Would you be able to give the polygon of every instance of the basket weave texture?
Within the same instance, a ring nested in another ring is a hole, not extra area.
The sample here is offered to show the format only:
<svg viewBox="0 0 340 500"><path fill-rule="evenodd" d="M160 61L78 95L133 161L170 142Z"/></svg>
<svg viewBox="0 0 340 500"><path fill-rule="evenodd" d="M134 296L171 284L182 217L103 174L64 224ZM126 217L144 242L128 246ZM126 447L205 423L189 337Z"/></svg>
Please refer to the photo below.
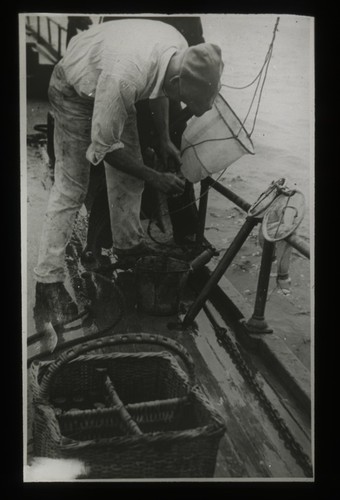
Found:
<svg viewBox="0 0 340 500"><path fill-rule="evenodd" d="M146 334L138 335L128 334L120 337L116 335L86 345L60 356L57 361L39 362L32 364L30 372L34 411L34 455L55 458L76 458L84 462L86 469L86 478L170 478L213 477L219 443L225 431L224 422L195 383L192 360L181 345L165 337ZM168 352L109 352L97 354L80 354L86 351L121 343L150 343L165 345L179 355L185 363L189 376L182 369L173 355Z"/></svg>

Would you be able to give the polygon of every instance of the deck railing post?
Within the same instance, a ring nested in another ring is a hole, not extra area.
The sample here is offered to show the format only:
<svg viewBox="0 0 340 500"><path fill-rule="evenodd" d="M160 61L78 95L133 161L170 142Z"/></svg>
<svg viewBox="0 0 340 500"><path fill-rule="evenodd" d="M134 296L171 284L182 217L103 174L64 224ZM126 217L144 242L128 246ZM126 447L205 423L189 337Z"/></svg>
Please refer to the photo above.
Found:
<svg viewBox="0 0 340 500"><path fill-rule="evenodd" d="M204 239L204 235L206 219L208 201L209 185L206 179L201 181L200 196L198 216L198 222L196 234L196 246L202 245Z"/></svg>
<svg viewBox="0 0 340 500"><path fill-rule="evenodd" d="M217 284L226 271L229 266L258 221L258 219L251 217L247 217L243 225L232 242L209 279L201 292L191 306L183 321L183 327L189 326L194 320L208 298L210 293Z"/></svg>
<svg viewBox="0 0 340 500"><path fill-rule="evenodd" d="M289 273L290 263L292 250L292 246L286 241L282 240L277 242L276 245L277 270L277 280L285 281L290 280Z"/></svg>
<svg viewBox="0 0 340 500"><path fill-rule="evenodd" d="M62 26L58 25L58 57L61 58L61 27Z"/></svg>
<svg viewBox="0 0 340 500"><path fill-rule="evenodd" d="M285 240L286 241L295 249L304 256L309 259L310 259L310 251L309 244L305 241L299 236L295 234L295 231L294 233L286 237Z"/></svg>
<svg viewBox="0 0 340 500"><path fill-rule="evenodd" d="M47 18L47 22L48 34L48 43L51 44L51 25L50 20L51 19Z"/></svg>
<svg viewBox="0 0 340 500"><path fill-rule="evenodd" d="M230 264L256 224L262 221L262 216L258 215L248 215L243 225L208 280L203 289L193 303L187 313L183 321L183 327L189 326L194 320L204 305L211 292L226 271ZM270 275L275 248L275 243L264 239L260 271L258 281L253 315L245 324L249 333L272 333L273 330L269 327L265 319L265 310L267 299ZM216 190L246 212L249 212L252 205L232 191L209 177L208 177L201 184L201 200L199 208L199 222L196 237L197 242L203 240L204 236L204 230L207 207L207 198L204 192L208 187ZM310 253L308 245L303 239L293 233L285 238L285 242L297 250L306 257L310 259ZM291 248L284 248L284 242L282 242L282 252L279 268L279 278L282 279L288 276ZM207 256L202 254L196 261L193 261L194 268L199 267L205 262Z"/></svg>
<svg viewBox="0 0 340 500"><path fill-rule="evenodd" d="M228 188L222 184L209 177L207 177L207 182L209 186L218 192L231 201L240 208L246 212L248 212L251 207L251 204L246 201Z"/></svg>
<svg viewBox="0 0 340 500"><path fill-rule="evenodd" d="M257 289L253 314L246 324L247 330L252 333L272 333L273 330L269 327L265 319L265 310L267 299L270 275L275 248L275 243L264 240L261 264L258 280Z"/></svg>

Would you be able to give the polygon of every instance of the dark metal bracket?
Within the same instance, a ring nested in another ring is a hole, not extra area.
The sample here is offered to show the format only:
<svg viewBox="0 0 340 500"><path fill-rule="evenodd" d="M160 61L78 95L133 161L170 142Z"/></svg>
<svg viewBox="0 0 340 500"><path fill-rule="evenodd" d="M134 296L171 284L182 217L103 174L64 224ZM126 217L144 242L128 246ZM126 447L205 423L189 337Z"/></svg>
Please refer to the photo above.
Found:
<svg viewBox="0 0 340 500"><path fill-rule="evenodd" d="M248 214L243 225L226 251L202 290L189 309L183 321L183 327L186 328L192 324L204 305L212 291L228 268L255 226L263 220L264 211L252 214L251 208L257 204L252 205L240 197L236 193L209 177L201 181L201 191L199 209L199 222L196 237L196 243L198 247L203 243L208 200L208 192L211 187L234 203ZM266 334L274 332L269 326L265 319L265 309L267 300L269 283L272 264L275 248L275 243L265 240L263 245L263 249L253 314L251 318L244 324L246 331L251 334ZM309 248L306 243L293 233L285 239L291 246L295 248L306 257L310 258ZM211 250L205 255L199 256L197 262L197 267L202 265L209 260L213 254ZM284 179L281 179L270 186L267 192L272 192L276 185L279 190L284 184ZM195 269L196 262L193 262L193 269Z"/></svg>

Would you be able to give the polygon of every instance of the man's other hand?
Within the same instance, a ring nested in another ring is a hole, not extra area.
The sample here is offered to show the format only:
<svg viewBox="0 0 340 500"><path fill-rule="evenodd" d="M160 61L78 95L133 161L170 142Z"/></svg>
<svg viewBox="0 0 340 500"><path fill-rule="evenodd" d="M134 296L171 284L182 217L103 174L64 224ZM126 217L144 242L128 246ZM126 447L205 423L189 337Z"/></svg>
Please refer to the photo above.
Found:
<svg viewBox="0 0 340 500"><path fill-rule="evenodd" d="M155 177L152 182L153 187L169 195L177 196L182 194L184 190L185 184L183 180L178 177L174 174L170 173L158 173Z"/></svg>
<svg viewBox="0 0 340 500"><path fill-rule="evenodd" d="M174 144L170 141L161 141L160 147L160 151L161 161L163 165L163 170L166 171L173 170L177 171L182 163L181 158L180 152Z"/></svg>

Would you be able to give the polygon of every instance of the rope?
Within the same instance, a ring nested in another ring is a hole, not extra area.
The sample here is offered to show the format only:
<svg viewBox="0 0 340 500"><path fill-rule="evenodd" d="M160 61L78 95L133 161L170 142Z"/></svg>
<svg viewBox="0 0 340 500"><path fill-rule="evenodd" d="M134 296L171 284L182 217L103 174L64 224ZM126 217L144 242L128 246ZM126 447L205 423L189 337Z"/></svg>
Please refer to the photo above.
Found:
<svg viewBox="0 0 340 500"><path fill-rule="evenodd" d="M263 64L260 69L258 74L255 77L250 83L243 86L233 86L226 84L220 84L224 87L225 87L237 90L243 90L252 86L255 82L255 81L261 77L263 70L268 61L269 55L273 47L274 42L278 25L279 23L280 18L278 17L276 21L275 26L273 32L272 40L270 44Z"/></svg>
<svg viewBox="0 0 340 500"><path fill-rule="evenodd" d="M181 151L181 157L185 151L191 148L195 148L195 147L204 143L209 142L223 141L227 140L234 139L237 137L235 136L228 136L230 137L216 138L212 138L203 140L199 142L193 144L191 143L187 146ZM187 138L186 140L189 142Z"/></svg>
<svg viewBox="0 0 340 500"><path fill-rule="evenodd" d="M249 135L251 137L252 134L255 128L255 126L258 114L260 104L262 96L264 85L266 79L269 66L269 61L266 67L264 77L260 91L254 118L253 125ZM249 114L250 110L250 108L248 114L246 117L243 123L244 124ZM271 50L270 57L271 57L272 52Z"/></svg>
<svg viewBox="0 0 340 500"><path fill-rule="evenodd" d="M231 132L232 136L228 137L212 139L207 139L194 144L190 144L182 150L181 155L188 149L204 143L234 139L238 140L238 137L241 131L245 129L244 125L249 115L254 103L256 95L260 85L263 71L264 75L261 86L253 123L251 131L248 135L249 139L254 131L257 118L264 85L267 75L269 65L272 55L273 47L280 18L278 17L275 24L271 41L263 63L259 72L253 80L252 82L242 87L234 87L224 84L221 85L223 86L236 89L242 89L252 86L258 79L258 82L253 96L247 113L236 136L232 129ZM207 188L207 190L188 204L176 210L166 212L161 214L162 216L175 214L184 210L199 201L213 186L213 184ZM148 234L152 240L164 246L164 243L159 242L152 237L150 228L153 221L151 219L148 226ZM225 168L214 182L214 185L224 173L226 169ZM227 123L227 125L230 131L230 128Z"/></svg>
<svg viewBox="0 0 340 500"><path fill-rule="evenodd" d="M221 86L236 90L243 90L252 86L261 76L264 68L267 62L270 49L270 45L267 52L267 53L265 57L264 63L263 63L259 72L255 77L250 83L243 86L234 86L222 83L221 82Z"/></svg>
<svg viewBox="0 0 340 500"><path fill-rule="evenodd" d="M273 48L280 17L278 17L275 24L271 41L263 63L259 72L253 80L248 84L240 87L223 84L221 86L233 89L242 90L251 87L257 80L257 84L248 110L244 119L242 123L242 127L237 135L239 134L243 127L249 115L254 103L259 87L260 87L259 95L253 122L252 128L249 134L249 138L254 131L259 109L260 104L269 66L270 61L272 56ZM261 78L264 73L264 77L260 88Z"/></svg>

